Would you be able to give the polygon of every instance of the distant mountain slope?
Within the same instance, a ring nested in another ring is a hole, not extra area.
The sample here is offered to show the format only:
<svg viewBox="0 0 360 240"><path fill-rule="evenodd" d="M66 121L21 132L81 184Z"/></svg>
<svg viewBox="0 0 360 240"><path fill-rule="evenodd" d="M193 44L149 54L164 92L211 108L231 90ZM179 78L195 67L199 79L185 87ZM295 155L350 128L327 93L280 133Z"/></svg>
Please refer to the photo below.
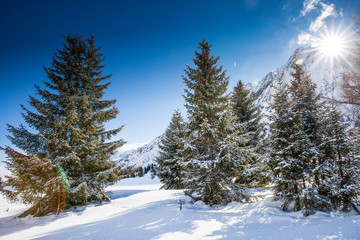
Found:
<svg viewBox="0 0 360 240"><path fill-rule="evenodd" d="M160 135L162 136L159 136L149 143L142 146L136 149L137 150L128 151L122 154L115 154L113 158L113 160L117 161L120 163L124 163L126 167L134 166L135 169L140 168L146 169L154 164L156 164L155 162L155 158L157 155L159 151L159 146L160 142L164 135Z"/></svg>
<svg viewBox="0 0 360 240"><path fill-rule="evenodd" d="M332 61L322 58L322 56L312 48L298 48L292 55L286 63L278 69L280 74L284 74L282 79L286 83L290 83L291 78L292 78L290 73L293 71L291 67L292 63L297 61L301 62L307 72L309 73L312 80L317 86L317 92L321 93L326 97L330 98L341 99L341 93L339 88L339 84L342 78L342 74L350 70L349 66L344 62L340 62ZM275 72L270 72L265 76L257 87L252 89L253 93L256 98L256 102L264 114L265 115L270 114L270 108L269 103L271 103L274 90L271 86L275 78ZM346 109L341 109L345 112L346 112Z"/></svg>

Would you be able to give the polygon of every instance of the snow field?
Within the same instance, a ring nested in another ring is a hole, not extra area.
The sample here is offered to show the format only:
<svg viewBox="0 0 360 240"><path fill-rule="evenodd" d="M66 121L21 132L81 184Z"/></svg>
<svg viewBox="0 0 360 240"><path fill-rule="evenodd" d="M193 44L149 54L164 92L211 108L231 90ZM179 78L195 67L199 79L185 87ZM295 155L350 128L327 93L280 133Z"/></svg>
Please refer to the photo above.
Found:
<svg viewBox="0 0 360 240"><path fill-rule="evenodd" d="M188 203L189 199L185 196L181 190L159 190L161 184L157 178L153 179L148 174L141 178L125 179L107 189L112 192L112 202L101 204L90 204L85 207L69 210L57 216L48 216L39 218L27 217L23 219L15 218L28 207L23 205L9 204L0 196L0 239L122 239L184 239L188 240L195 239L312 239L360 239L360 216L353 214L327 213L319 212L309 217L303 217L302 212L281 212L281 202L274 202L270 191L256 192L265 198L251 204L232 203L226 206L214 208L205 205L199 202L192 204ZM179 208L180 198L184 204L181 212Z"/></svg>

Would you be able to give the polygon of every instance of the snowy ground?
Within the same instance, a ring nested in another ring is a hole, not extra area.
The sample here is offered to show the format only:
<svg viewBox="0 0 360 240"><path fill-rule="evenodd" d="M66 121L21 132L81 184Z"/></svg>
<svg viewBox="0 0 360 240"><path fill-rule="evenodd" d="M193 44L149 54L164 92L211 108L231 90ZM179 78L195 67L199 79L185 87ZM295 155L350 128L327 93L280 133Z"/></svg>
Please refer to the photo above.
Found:
<svg viewBox="0 0 360 240"><path fill-rule="evenodd" d="M109 189L112 193L112 202L100 205L89 205L85 207L69 210L57 216L49 216L38 218L28 217L21 220L15 217L25 210L27 206L8 204L0 195L0 239L102 239L191 239L344 239L360 239L360 217L352 214L323 213L319 212L312 216L306 218L300 213L289 212L285 213L280 210L280 203L272 202L272 198L269 192L261 192L266 199L250 204L233 203L224 207L212 208L199 203L193 204L185 203L181 212L179 208L179 199L184 202L188 200L181 191L173 190L158 190L161 185L157 179L151 179L149 174L142 178L126 179Z"/></svg>

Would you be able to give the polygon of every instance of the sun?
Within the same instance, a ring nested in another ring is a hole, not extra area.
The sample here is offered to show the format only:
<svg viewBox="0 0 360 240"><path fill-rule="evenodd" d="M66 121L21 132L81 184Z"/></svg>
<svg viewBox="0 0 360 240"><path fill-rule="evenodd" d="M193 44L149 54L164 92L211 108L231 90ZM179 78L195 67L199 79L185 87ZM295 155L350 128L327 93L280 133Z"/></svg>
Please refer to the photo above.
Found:
<svg viewBox="0 0 360 240"><path fill-rule="evenodd" d="M313 47L311 51L315 51L317 56L317 63L322 64L329 64L333 66L337 64L345 64L351 66L351 62L349 60L353 53L353 44L355 37L354 32L348 27L343 28L341 24L336 28L327 28L316 36L311 35L312 43L312 47Z"/></svg>
<svg viewBox="0 0 360 240"><path fill-rule="evenodd" d="M322 38L320 40L319 47L323 54L329 57L339 57L344 54L345 49L346 45L346 41L345 40L342 36L334 34L330 34L332 35L326 35Z"/></svg>

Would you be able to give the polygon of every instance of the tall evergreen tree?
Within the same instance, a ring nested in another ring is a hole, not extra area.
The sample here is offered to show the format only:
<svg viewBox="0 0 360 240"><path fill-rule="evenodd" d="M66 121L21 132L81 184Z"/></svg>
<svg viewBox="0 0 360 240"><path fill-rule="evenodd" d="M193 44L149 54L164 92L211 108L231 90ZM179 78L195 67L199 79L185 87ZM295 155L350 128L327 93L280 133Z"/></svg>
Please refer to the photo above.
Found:
<svg viewBox="0 0 360 240"><path fill-rule="evenodd" d="M292 196L298 192L298 184L296 176L296 171L292 168L296 168L296 163L292 163L296 160L292 158L292 141L291 137L293 130L293 114L291 110L291 105L289 97L289 90L288 85L283 83L283 76L278 73L276 76L276 82L271 86L275 89L275 93L273 96L273 102L271 103L272 113L269 117L271 121L270 127L269 146L269 156L270 158L268 162L272 172L275 194L285 200L282 209L286 211L290 203L296 199Z"/></svg>
<svg viewBox="0 0 360 240"><path fill-rule="evenodd" d="M262 124L260 122L261 118L260 111L255 107L254 100L250 95L250 91L246 89L241 80L240 80L234 88L231 97L231 105L235 120L235 124L240 131L239 136L239 147L242 147L247 152L246 157L243 162L245 163L239 172L238 181L254 186L261 185L267 182L268 177L266 175L266 163L265 165L263 156L265 152L263 138L264 137Z"/></svg>
<svg viewBox="0 0 360 240"><path fill-rule="evenodd" d="M168 189L182 189L184 186L183 182L184 174L183 164L181 164L183 157L182 152L184 144L185 127L185 123L182 117L180 112L176 110L173 115L171 121L159 146L160 150L158 157L156 159L158 166L156 169L156 174L164 185L163 188Z"/></svg>
<svg viewBox="0 0 360 240"><path fill-rule="evenodd" d="M105 191L106 186L113 183L123 177L122 167L109 160L114 151L124 144L124 140L109 141L112 137L121 131L122 127L112 130L106 130L104 124L108 121L115 118L119 111L114 105L117 100L103 100L104 90L109 87L110 82L102 83L109 79L110 75L104 76L102 70L104 57L99 48L94 46L94 38L85 39L81 36L69 35L65 37L66 42L62 50L58 50L53 58L51 67L44 68L49 81L44 81L46 88L35 86L40 99L30 97L30 104L35 111L23 107L25 112L23 116L27 124L37 131L34 135L22 126L18 127L8 126L10 134L9 138L13 144L28 153L48 158L54 166L59 165L64 169L71 182L71 187L68 191L67 204L71 206L84 204L90 200L110 200Z"/></svg>
<svg viewBox="0 0 360 240"><path fill-rule="evenodd" d="M336 107L333 101L327 108L326 114L322 126L322 133L323 137L322 142L319 147L322 155L322 161L321 165L317 166L318 171L322 180L318 190L321 194L326 195L330 198L334 209L339 209L346 212L352 209L360 213L358 209L356 208L355 203L360 195L360 163L358 155L358 151L356 147L357 143L355 138L348 131L353 129L350 128L348 123L344 122L343 117Z"/></svg>
<svg viewBox="0 0 360 240"><path fill-rule="evenodd" d="M293 66L294 72L291 73L292 79L290 83L290 90L292 106L291 110L294 114L293 118L294 124L294 130L292 134L292 156L296 161L296 169L297 193L294 195L295 199L295 210L303 209L304 215L309 215L314 213L316 208L330 208L329 199L317 191L321 180L316 168L322 161L318 146L321 141L321 137L319 130L322 124L322 103L320 103L320 95L316 93L316 86L311 80L309 75L300 64L294 63Z"/></svg>
<svg viewBox="0 0 360 240"><path fill-rule="evenodd" d="M296 211L303 210L305 216L312 214L319 208L326 209L330 208L329 198L318 191L321 184L321 177L317 167L322 164L322 160L319 148L321 141L321 136L320 131L322 123L322 118L323 110L320 101L320 95L315 92L316 87L308 74L301 65L294 63L293 66L294 71L291 74L292 78L289 89L290 97L290 102L289 109L284 111L284 113L290 113L289 119L291 128L286 133L286 138L278 139L282 135L277 136L284 127L272 125L280 128L280 132L274 134L275 139L284 145L284 149L276 152L274 156L276 165L277 183L275 187L276 194L284 199L283 209L286 210L291 202L294 202L294 208ZM279 114L281 107L275 111L275 115ZM282 99L285 101L284 95L277 100ZM275 151L280 146L275 145Z"/></svg>
<svg viewBox="0 0 360 240"><path fill-rule="evenodd" d="M187 140L184 147L185 159L184 164L187 170L187 176L184 182L185 186L189 191L185 192L195 200L202 200L204 203L212 205L220 205L225 204L233 200L235 196L229 189L237 190L232 180L235 175L235 169L239 168L238 148L237 141L238 131L234 126L234 120L229 102L229 98L226 94L228 83L228 79L224 70L216 65L219 58L210 55L211 45L204 39L199 45L199 52L195 51L195 57L193 60L196 68L187 67L183 78L187 88L184 96L189 119L186 137Z"/></svg>

